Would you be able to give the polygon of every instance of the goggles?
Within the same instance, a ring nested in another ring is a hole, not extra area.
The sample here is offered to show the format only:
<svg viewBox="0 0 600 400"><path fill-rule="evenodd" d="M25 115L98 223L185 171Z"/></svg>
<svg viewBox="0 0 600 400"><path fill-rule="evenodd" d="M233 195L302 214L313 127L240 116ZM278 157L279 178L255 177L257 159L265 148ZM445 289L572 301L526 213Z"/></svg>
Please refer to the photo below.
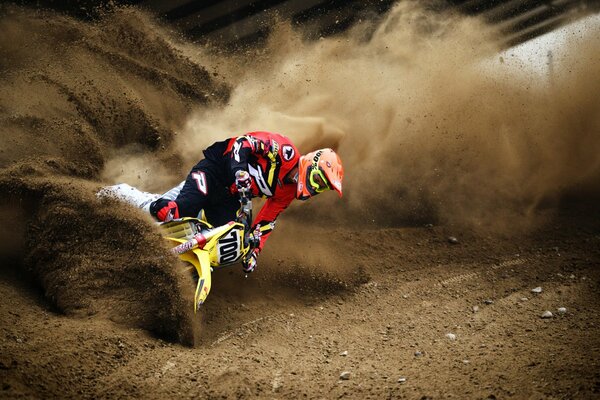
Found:
<svg viewBox="0 0 600 400"><path fill-rule="evenodd" d="M309 173L309 182L311 187L316 193L320 193L330 188L327 180L321 169L314 162Z"/></svg>

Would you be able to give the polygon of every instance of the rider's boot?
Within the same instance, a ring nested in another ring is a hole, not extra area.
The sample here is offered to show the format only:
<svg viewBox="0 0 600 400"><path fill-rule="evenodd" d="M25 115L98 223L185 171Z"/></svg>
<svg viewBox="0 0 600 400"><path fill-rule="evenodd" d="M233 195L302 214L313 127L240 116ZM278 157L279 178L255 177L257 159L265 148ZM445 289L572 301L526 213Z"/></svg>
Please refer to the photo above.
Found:
<svg viewBox="0 0 600 400"><path fill-rule="evenodd" d="M149 213L149 208L151 203L160 197L160 195L141 191L127 184L124 183L115 185L103 187L97 194L98 197L111 197L123 201L141 209Z"/></svg>

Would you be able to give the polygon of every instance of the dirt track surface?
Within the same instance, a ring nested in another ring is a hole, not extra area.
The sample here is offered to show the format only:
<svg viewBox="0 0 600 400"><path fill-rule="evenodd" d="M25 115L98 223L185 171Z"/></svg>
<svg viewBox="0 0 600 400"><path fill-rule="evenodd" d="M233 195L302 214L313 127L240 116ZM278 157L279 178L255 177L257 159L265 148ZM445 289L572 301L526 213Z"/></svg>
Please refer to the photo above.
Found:
<svg viewBox="0 0 600 400"><path fill-rule="evenodd" d="M256 274L245 279L238 269L215 274L212 296L205 306L200 342L193 348L165 342L144 332L95 318L69 318L49 309L34 289L5 273L0 288L3 306L0 311L2 356L0 363L3 398L38 397L248 398L339 398L596 398L600 391L600 320L598 311L600 272L600 216L587 209L583 214L564 216L537 234L517 240L458 236L458 245L447 242L452 233L438 227L353 230L345 229L309 231L313 237L329 238L349 270L361 266L369 281L345 288L316 268L287 280L285 274L272 272L283 264L294 265L295 260L267 259ZM373 247L355 247L363 241L372 241ZM540 318L546 309L555 315L550 319ZM349 380L340 380L340 373L349 372ZM543 288L539 295L530 291L538 286ZM558 307L566 307L566 314L558 314ZM449 332L456 335L455 341L445 337Z"/></svg>
<svg viewBox="0 0 600 400"><path fill-rule="evenodd" d="M395 8L379 28L359 29L346 36L305 43L287 27L282 27L266 50L226 56L193 46L137 9L117 9L85 22L47 11L0 5L0 267L0 398L446 398L598 398L600 390L600 205L598 41L586 38L575 57L564 57L566 75L557 75L551 87L524 74L506 75L504 60L484 70L475 60L497 54L480 23L427 14L411 4ZM334 146L345 162L344 199L327 193L285 212L260 259L258 271L246 278L237 267L214 273L212 292L198 317L190 313L193 285L186 269L168 252L153 221L141 212L94 196L102 185L123 182L158 192L181 180L206 144L249 129L270 129L290 135L303 150Z"/></svg>

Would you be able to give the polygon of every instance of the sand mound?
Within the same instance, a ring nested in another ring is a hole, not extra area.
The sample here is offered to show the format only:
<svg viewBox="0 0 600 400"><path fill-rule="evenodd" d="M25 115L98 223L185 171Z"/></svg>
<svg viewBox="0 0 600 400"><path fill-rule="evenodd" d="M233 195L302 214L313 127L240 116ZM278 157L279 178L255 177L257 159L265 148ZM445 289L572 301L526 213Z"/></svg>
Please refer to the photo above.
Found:
<svg viewBox="0 0 600 400"><path fill-rule="evenodd" d="M191 342L190 315L191 305L185 289L186 278L180 275L177 260L166 255L162 241L152 222L142 214L113 202L99 202L94 194L100 185L99 178L105 164L114 154L154 152L156 159L178 169L178 158L170 148L175 131L192 107L209 106L227 99L227 87L213 80L206 69L183 56L169 44L169 36L142 13L129 9L116 10L93 22L83 22L51 12L4 6L0 19L0 29L3 33L0 43L0 130L4 139L0 145L0 189L3 213L2 236L13 240L2 246L3 256L19 259L17 267L25 267L42 287L47 299L63 313L80 316L94 315L145 328L175 340Z"/></svg>

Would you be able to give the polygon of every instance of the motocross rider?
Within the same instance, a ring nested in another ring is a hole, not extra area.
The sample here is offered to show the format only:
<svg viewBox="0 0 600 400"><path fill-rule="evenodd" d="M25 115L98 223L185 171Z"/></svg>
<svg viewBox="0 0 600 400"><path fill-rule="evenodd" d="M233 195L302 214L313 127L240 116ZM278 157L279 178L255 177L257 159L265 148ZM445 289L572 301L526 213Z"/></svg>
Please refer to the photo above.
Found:
<svg viewBox="0 0 600 400"><path fill-rule="evenodd" d="M252 253L243 264L243 268L246 273L252 272L256 268L258 255L274 227L276 218L290 204L293 199L306 200L328 189L337 191L342 197L343 166L339 157L331 148L321 149L301 156L293 143L286 137L276 133L264 132L251 132L244 135L217 142L204 150L204 158L193 167L184 182L149 204L149 212L160 221L168 221L172 219L184 217L197 217L202 210L207 221L215 226L224 224L234 219L240 206L238 192L246 189L253 196L260 196L267 199L257 216L252 230L260 239L259 247L252 250Z"/></svg>

